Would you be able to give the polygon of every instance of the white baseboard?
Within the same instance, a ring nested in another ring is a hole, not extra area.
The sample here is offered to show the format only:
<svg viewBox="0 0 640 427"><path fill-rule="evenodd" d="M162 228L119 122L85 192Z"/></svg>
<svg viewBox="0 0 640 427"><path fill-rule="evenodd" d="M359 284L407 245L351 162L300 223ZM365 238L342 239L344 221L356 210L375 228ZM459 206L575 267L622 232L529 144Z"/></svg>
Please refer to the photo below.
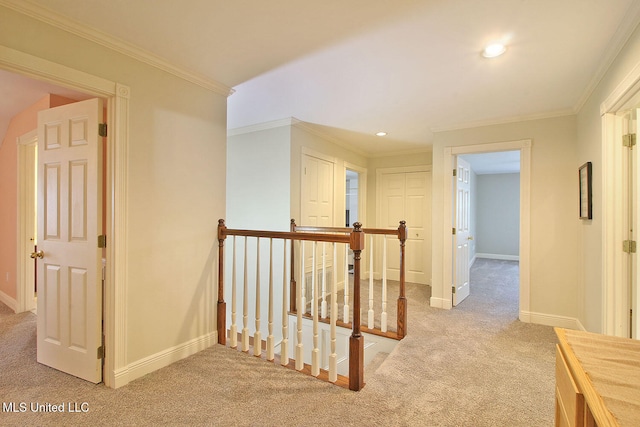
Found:
<svg viewBox="0 0 640 427"><path fill-rule="evenodd" d="M217 332L213 332L188 341L180 345L172 347L129 364L126 368L119 369L114 375L115 379L114 384L116 388L126 384L149 373L153 372L205 349L217 343Z"/></svg>
<svg viewBox="0 0 640 427"><path fill-rule="evenodd" d="M431 297L430 300L430 306L433 307L437 308L450 309L452 308L452 304L451 300L447 299Z"/></svg>
<svg viewBox="0 0 640 427"><path fill-rule="evenodd" d="M501 260L518 261L519 261L519 256L517 255L510 255L496 254L482 253L478 253L474 256L477 258L484 258Z"/></svg>
<svg viewBox="0 0 640 427"><path fill-rule="evenodd" d="M578 319L568 317L534 312L520 311L519 319L523 322L555 327L578 330L585 330Z"/></svg>
<svg viewBox="0 0 640 427"><path fill-rule="evenodd" d="M1 291L0 292L0 301L6 305L16 313L17 313L17 309L18 305L16 300L5 293Z"/></svg>

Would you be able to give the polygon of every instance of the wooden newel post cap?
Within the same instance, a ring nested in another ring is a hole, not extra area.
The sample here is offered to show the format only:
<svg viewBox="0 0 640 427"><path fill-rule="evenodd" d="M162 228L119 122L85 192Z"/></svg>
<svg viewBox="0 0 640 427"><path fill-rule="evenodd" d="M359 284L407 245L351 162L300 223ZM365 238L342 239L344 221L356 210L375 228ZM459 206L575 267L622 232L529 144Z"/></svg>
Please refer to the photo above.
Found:
<svg viewBox="0 0 640 427"><path fill-rule="evenodd" d="M400 224L398 229L399 231L399 240L404 241L406 240L407 236L407 232L406 221L402 220L401 219Z"/></svg>
<svg viewBox="0 0 640 427"><path fill-rule="evenodd" d="M362 224L358 222L353 224L354 228L350 235L350 248L355 251L360 251L364 249L364 245L365 239L364 233L362 231Z"/></svg>
<svg viewBox="0 0 640 427"><path fill-rule="evenodd" d="M218 224L218 238L219 240L223 240L227 237L226 236L224 231L226 230L225 220L223 219L219 219Z"/></svg>

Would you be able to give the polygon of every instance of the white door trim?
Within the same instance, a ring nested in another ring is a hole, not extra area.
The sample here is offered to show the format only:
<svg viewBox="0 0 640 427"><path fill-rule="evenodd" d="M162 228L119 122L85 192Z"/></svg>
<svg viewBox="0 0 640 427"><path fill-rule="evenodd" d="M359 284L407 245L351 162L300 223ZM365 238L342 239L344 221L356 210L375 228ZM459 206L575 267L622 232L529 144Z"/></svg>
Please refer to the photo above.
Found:
<svg viewBox="0 0 640 427"><path fill-rule="evenodd" d="M27 244L29 238L35 239L34 231L35 227L34 221L35 217L35 182L33 178L35 174L35 163L27 164L28 160L26 150L34 148L37 143L37 128L17 138L18 150L18 157L17 180L18 184L17 239L16 300L18 313L35 309L33 301L34 295L34 263L31 259L26 257L27 253L33 251L33 244Z"/></svg>
<svg viewBox="0 0 640 427"><path fill-rule="evenodd" d="M367 202L366 204L367 182L367 169L363 167L359 166L346 162L345 161L343 171L343 177L342 181L345 182L347 170L357 171L359 175L358 178L358 210L360 221L366 228L367 217L366 214L366 210Z"/></svg>
<svg viewBox="0 0 640 427"><path fill-rule="evenodd" d="M457 155L488 152L520 150L520 264L519 268L520 272L519 319L524 322L531 322L530 301L530 183L531 139L524 140L459 146L451 147L444 147L443 170L444 170L443 193L444 226L442 230L443 242L443 262L442 266L443 278L443 292L442 299L438 301L432 299L431 305L447 309L451 308L452 295L451 286L453 279L452 275L453 261L452 253L453 247L451 230L453 226L452 219L452 195L453 157Z"/></svg>
<svg viewBox="0 0 640 427"><path fill-rule="evenodd" d="M621 249L624 238L622 227L622 205L625 197L623 177L620 171L624 148L620 142L623 132L622 125L623 117L617 114L630 110L640 104L640 61L610 94L600 107L602 119L602 218L602 323L601 327L604 334L619 336L628 336L628 319L627 315L628 303L626 284L624 254Z"/></svg>
<svg viewBox="0 0 640 427"><path fill-rule="evenodd" d="M108 241L106 251L107 266L105 278L104 313L105 355L103 379L108 387L116 388L128 383L126 333L127 259L126 261L127 221L126 193L127 189L127 157L129 118L129 87L0 45L0 68L83 92L93 96L105 98L108 106L107 179L107 216L106 221Z"/></svg>

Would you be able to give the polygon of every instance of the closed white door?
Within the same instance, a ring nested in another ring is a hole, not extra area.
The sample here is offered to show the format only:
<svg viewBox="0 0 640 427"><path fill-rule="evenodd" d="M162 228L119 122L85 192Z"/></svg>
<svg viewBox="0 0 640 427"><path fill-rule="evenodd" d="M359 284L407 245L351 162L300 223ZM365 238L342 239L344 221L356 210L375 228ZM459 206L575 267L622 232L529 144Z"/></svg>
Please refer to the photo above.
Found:
<svg viewBox="0 0 640 427"><path fill-rule="evenodd" d="M334 227L334 164L327 160L305 154L302 158L301 212L301 220L299 225L307 226ZM325 268L331 270L333 264L332 253L328 245L324 245L324 253L322 243L316 246L316 270L320 271L323 264L323 253ZM312 269L313 248L312 242L305 242L305 272L311 280L310 273ZM311 282L306 286L307 292L311 292ZM321 281L323 277L316 275L316 280Z"/></svg>
<svg viewBox="0 0 640 427"><path fill-rule="evenodd" d="M334 194L334 178L333 163L326 160L308 155L303 155L302 164L303 172L301 191L301 218L300 225L309 226L320 226L327 227L334 226L333 222Z"/></svg>
<svg viewBox="0 0 640 427"><path fill-rule="evenodd" d="M405 278L408 282L428 284L428 276L427 253L430 240L429 216L430 206L430 189L428 172L414 172L382 173L381 178L382 198L380 228L397 229L401 220L405 220L407 227L407 239L405 243ZM396 239L387 238L387 277L391 280L399 280L400 258L399 245ZM383 245L377 245L375 249L380 250Z"/></svg>
<svg viewBox="0 0 640 427"><path fill-rule="evenodd" d="M102 230L101 190L102 152L102 139L99 135L98 125L103 112L101 99L93 99L43 111L38 115L38 254L38 287L37 358L38 362L94 383L102 382L102 316L101 251L98 247L98 236Z"/></svg>
<svg viewBox="0 0 640 427"><path fill-rule="evenodd" d="M457 159L456 175L454 179L455 202L454 213L455 234L453 235L454 243L454 281L452 299L453 306L457 305L465 299L470 294L469 271L469 241L471 237L469 233L470 221L470 194L471 188L470 184L471 172L469 163L459 157Z"/></svg>

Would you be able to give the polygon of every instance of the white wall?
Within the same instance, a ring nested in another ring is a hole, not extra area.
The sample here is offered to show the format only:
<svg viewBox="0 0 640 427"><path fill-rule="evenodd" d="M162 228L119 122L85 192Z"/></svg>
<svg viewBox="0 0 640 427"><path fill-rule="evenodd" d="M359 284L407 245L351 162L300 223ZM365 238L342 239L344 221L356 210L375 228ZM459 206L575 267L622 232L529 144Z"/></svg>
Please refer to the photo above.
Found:
<svg viewBox="0 0 640 427"><path fill-rule="evenodd" d="M291 134L289 126L282 126L261 131L230 135L227 140L227 227L232 228L259 229L270 230L289 231L290 218L291 190Z"/></svg>
<svg viewBox="0 0 640 427"><path fill-rule="evenodd" d="M433 157L433 278L432 289L433 297L443 299L451 285L443 282L444 267L443 258L445 227L443 203L445 174L443 167L445 147L531 139L531 231L530 296L530 311L552 320L574 319L578 316L580 304L576 297L579 291L578 282L578 234L579 220L576 213L577 202L576 135L575 115L553 118L440 132L435 134Z"/></svg>
<svg viewBox="0 0 640 427"><path fill-rule="evenodd" d="M588 161L593 162L593 219L589 221L581 221L578 226L580 273L579 277L581 292L577 296L584 305L580 316L581 322L588 331L603 332L603 305L604 301L603 288L603 224L602 220L605 207L602 200L604 190L602 170L603 162L603 136L600 106L631 71L635 67L640 64L640 31L637 27L632 35L580 110L577 116L577 132L578 138L577 157L572 167L576 172L580 166Z"/></svg>
<svg viewBox="0 0 640 427"><path fill-rule="evenodd" d="M499 257L517 257L519 253L519 237L520 215L519 205L520 195L520 174L486 174L476 175L476 186L475 193L477 210L476 215L475 249L477 254L490 258L495 255Z"/></svg>
<svg viewBox="0 0 640 427"><path fill-rule="evenodd" d="M115 350L123 355L124 366L121 371L125 382L154 369L172 358L171 349L199 340L209 341L215 333L215 287L217 244L216 233L217 219L225 215L226 97L77 36L0 6L0 43L10 48L125 85L130 88L129 123L118 124L128 127L128 184L123 190L127 196L127 252L125 325L126 347Z"/></svg>

